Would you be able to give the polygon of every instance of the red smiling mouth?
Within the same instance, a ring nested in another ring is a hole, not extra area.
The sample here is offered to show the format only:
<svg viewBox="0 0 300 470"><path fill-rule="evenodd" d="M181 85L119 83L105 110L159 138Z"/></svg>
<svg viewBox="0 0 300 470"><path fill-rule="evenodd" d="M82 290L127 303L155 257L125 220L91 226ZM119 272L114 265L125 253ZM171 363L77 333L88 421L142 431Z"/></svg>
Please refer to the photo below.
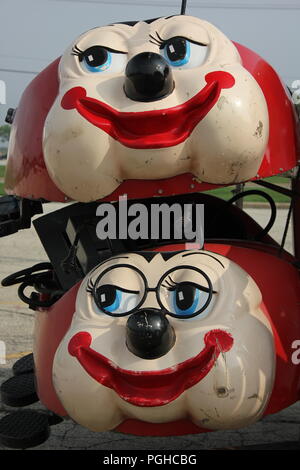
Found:
<svg viewBox="0 0 300 470"><path fill-rule="evenodd" d="M161 406L171 402L181 395L184 391L197 383L205 377L215 363L220 353L226 352L230 350L233 344L233 339L230 334L222 330L211 330L205 335L204 340L205 346L198 355L172 367L156 371L134 371L123 369L119 367L107 358L94 350L90 347L92 340L91 334L84 332L80 332L73 336L70 341L68 347L69 353L77 359L88 374L101 384L112 389L124 400L136 406L147 407Z"/></svg>
<svg viewBox="0 0 300 470"><path fill-rule="evenodd" d="M139 112L121 112L102 102L86 96L86 90L82 87L75 87L66 92L61 102L62 108L66 110L76 109L78 113L92 124L101 129L125 146L138 149L147 148L160 148L173 146L185 141L199 122L203 119L218 100L222 89L234 87L235 78L227 72L217 71L206 74L205 78L207 85L191 99L175 107L151 111Z"/></svg>

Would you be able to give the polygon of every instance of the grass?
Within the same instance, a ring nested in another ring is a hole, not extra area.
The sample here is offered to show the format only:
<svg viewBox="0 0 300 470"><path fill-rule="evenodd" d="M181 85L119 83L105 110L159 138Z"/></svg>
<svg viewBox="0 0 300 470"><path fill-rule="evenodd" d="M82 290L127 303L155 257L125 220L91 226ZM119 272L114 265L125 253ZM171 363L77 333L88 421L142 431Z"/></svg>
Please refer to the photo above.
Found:
<svg viewBox="0 0 300 470"><path fill-rule="evenodd" d="M5 194L4 189L4 184L0 179L0 196ZM3 178L4 176L5 170L5 166L1 165L0 166L0 178Z"/></svg>
<svg viewBox="0 0 300 470"><path fill-rule="evenodd" d="M290 180L288 177L279 175L274 175L276 176L269 177L264 179L265 181L270 182L274 184L281 184L283 183L288 184Z"/></svg>
<svg viewBox="0 0 300 470"><path fill-rule="evenodd" d="M260 190L266 193L272 197L276 203L289 203L290 199L289 197L270 189L262 187L250 182L246 185L245 190L253 189ZM210 194L225 200L229 200L233 195L232 191L236 186L228 186L226 187L222 187L214 190L206 191L206 193ZM264 181L279 185L285 184L289 186L290 180L287 176L276 175L271 177L265 178ZM261 196L257 195L252 195L242 198L246 202L267 202L267 200Z"/></svg>
<svg viewBox="0 0 300 470"><path fill-rule="evenodd" d="M229 200L233 195L232 191L234 188L234 186L230 186L228 187L224 187L213 190L207 191L205 192L207 193L225 200ZM255 189L260 190L267 193L273 198L276 203L284 202L288 203L291 199L289 197L275 191L257 186L249 188L245 189ZM246 202L267 202L267 200L261 196L257 195L252 195L242 198Z"/></svg>

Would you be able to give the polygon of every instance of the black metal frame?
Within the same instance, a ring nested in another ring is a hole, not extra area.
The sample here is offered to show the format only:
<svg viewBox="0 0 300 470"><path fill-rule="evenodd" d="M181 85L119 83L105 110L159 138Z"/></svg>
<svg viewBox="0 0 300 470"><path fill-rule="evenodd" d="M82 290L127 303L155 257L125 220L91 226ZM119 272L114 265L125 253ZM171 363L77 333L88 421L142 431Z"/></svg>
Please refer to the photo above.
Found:
<svg viewBox="0 0 300 470"><path fill-rule="evenodd" d="M40 201L31 200L8 195L0 198L0 237L10 235L20 230L21 229L30 228L31 224L31 219L34 215L38 214L43 213L42 202Z"/></svg>

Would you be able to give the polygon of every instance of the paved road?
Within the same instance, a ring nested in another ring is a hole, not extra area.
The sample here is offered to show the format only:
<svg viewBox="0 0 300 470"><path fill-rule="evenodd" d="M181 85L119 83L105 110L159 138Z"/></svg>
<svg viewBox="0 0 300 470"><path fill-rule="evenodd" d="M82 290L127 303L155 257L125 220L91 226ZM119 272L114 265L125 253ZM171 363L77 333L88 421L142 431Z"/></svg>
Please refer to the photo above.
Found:
<svg viewBox="0 0 300 470"><path fill-rule="evenodd" d="M192 435L180 437L157 438L123 435L111 432L99 434L88 431L70 421L66 421L52 428L52 433L50 439L35 449L101 449L105 450L128 449L164 450L173 449L184 450L209 449L248 445L287 440L293 441L299 440L300 428L300 405L297 404L275 415L266 417L263 421L242 430L222 431L200 435ZM34 317L34 312L26 308L18 299L16 293L16 288L12 286L7 288L0 287L0 313L1 317L0 330L0 340L5 340L7 349L7 364L0 366L0 383L10 376L10 369L16 358L25 352L32 350L32 333ZM46 258L44 251L33 229L29 229L18 233L9 237L0 239L0 279L13 272L29 266ZM287 211L279 210L277 222L271 233L274 238L280 240ZM250 209L246 210L261 224L265 224L268 218L269 211L264 209ZM292 247L291 232L289 231L286 248L291 251ZM4 415L9 408L0 405L0 417ZM56 204L48 205L48 211L57 208ZM40 409L42 405L35 405L31 407Z"/></svg>

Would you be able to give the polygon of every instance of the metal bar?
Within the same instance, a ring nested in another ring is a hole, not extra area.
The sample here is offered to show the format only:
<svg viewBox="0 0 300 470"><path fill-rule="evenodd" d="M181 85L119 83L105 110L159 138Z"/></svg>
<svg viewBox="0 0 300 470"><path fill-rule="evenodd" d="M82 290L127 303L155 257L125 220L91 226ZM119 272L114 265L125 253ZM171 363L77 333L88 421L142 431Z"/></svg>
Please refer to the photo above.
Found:
<svg viewBox="0 0 300 470"><path fill-rule="evenodd" d="M186 7L187 0L182 0L181 9L181 13L179 14L184 15L185 15Z"/></svg>
<svg viewBox="0 0 300 470"><path fill-rule="evenodd" d="M233 192L231 193L235 194L233 195L242 193L244 191L245 183L238 183L240 184L236 184L235 189L231 191ZM243 208L243 204L244 200L242 197L235 202L235 205L241 209L242 210Z"/></svg>
<svg viewBox="0 0 300 470"><path fill-rule="evenodd" d="M293 204L293 229L294 247L295 257L299 262L300 258L300 195L300 165L298 168L296 177L292 178L292 189L296 195Z"/></svg>
<svg viewBox="0 0 300 470"><path fill-rule="evenodd" d="M281 256L283 252L284 247L288 231L288 229L290 224L290 220L292 215L294 203L295 199L291 199L291 200L288 212L285 226L279 251L279 256Z"/></svg>
<svg viewBox="0 0 300 470"><path fill-rule="evenodd" d="M299 188L297 193L296 194L293 190L282 187L266 181L258 180L260 181L253 181L255 184L268 188L285 195L289 197L292 197L296 195L300 195Z"/></svg>

